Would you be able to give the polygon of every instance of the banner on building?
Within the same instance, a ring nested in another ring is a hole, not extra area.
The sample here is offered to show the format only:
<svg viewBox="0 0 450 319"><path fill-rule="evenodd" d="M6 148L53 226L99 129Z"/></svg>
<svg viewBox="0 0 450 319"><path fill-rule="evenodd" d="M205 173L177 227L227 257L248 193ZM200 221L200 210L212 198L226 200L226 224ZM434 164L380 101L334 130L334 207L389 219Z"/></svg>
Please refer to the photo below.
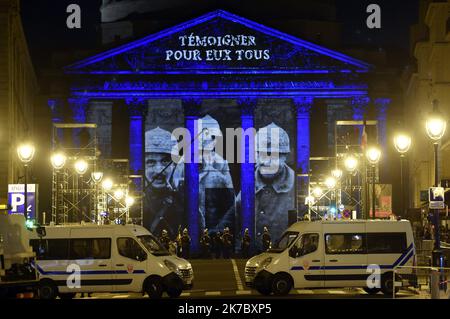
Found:
<svg viewBox="0 0 450 319"><path fill-rule="evenodd" d="M392 184L375 184L375 214L376 218L388 218L393 215L392 206ZM369 202L368 204L370 212L370 216L372 216L372 191L370 188L369 197Z"/></svg>

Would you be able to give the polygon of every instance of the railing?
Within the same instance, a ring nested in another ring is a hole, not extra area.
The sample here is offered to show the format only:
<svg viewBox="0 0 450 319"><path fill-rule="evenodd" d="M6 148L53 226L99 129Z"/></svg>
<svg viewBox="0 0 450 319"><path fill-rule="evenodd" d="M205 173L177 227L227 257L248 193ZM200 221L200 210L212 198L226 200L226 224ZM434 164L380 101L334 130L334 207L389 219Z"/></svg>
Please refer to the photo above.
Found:
<svg viewBox="0 0 450 319"><path fill-rule="evenodd" d="M408 286L412 284L413 285L407 288L414 293L414 298L423 299L450 299L450 286L448 282L450 278L450 268L444 268L424 266L399 266L393 269L393 281L394 285L393 294L393 298L396 298L396 294L401 287L405 286L405 274L411 275L413 276L408 276L407 283Z"/></svg>

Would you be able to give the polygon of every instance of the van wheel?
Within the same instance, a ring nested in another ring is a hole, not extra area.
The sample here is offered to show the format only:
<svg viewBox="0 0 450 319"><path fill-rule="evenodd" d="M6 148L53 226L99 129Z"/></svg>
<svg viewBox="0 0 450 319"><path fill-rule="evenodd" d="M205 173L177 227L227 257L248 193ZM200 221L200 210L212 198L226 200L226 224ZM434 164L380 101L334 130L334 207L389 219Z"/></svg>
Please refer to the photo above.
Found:
<svg viewBox="0 0 450 319"><path fill-rule="evenodd" d="M148 279L147 279L144 287L144 291L147 293L150 298L155 299L159 299L162 297L163 291L163 286L160 278L158 277L153 277Z"/></svg>
<svg viewBox="0 0 450 319"><path fill-rule="evenodd" d="M166 292L167 292L168 296L171 298L177 298L181 295L182 291L182 289L175 287L170 287L172 288L168 288Z"/></svg>
<svg viewBox="0 0 450 319"><path fill-rule="evenodd" d="M44 280L40 282L39 287L39 298L42 299L51 300L56 298L58 294L58 291L56 286L53 281L49 280Z"/></svg>
<svg viewBox="0 0 450 319"><path fill-rule="evenodd" d="M272 284L272 290L274 294L274 295L281 296L287 295L290 291L292 287L292 279L286 274L276 274L273 279Z"/></svg>
<svg viewBox="0 0 450 319"><path fill-rule="evenodd" d="M59 296L61 299L69 300L75 298L76 294L77 293L60 293Z"/></svg>
<svg viewBox="0 0 450 319"><path fill-rule="evenodd" d="M391 272L387 273L386 273L382 276L381 283L381 290L384 294L392 297L393 293L394 286L393 277L393 273ZM400 278L397 274L395 279L396 281L400 280ZM395 290L396 294L399 290L399 287L395 287Z"/></svg>
<svg viewBox="0 0 450 319"><path fill-rule="evenodd" d="M363 290L367 293L371 295L374 295L380 292L382 290L379 288L373 288L363 287Z"/></svg>

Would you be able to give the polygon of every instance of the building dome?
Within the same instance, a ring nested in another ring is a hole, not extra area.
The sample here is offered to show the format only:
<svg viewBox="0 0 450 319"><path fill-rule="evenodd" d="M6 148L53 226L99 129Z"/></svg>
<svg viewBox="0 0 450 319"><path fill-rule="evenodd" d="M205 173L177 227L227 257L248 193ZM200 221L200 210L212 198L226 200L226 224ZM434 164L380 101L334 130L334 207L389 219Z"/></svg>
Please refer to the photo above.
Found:
<svg viewBox="0 0 450 319"><path fill-rule="evenodd" d="M127 17L132 14L140 14L159 11L172 8L186 3L186 0L104 0L100 10L101 12L102 22L106 23L109 22L113 22L121 20Z"/></svg>

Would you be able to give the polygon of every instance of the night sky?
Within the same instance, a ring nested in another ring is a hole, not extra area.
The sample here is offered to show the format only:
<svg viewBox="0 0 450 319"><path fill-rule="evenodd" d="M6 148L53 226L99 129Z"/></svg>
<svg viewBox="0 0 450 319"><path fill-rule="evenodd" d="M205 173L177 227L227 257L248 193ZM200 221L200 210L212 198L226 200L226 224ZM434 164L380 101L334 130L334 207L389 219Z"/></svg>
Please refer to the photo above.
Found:
<svg viewBox="0 0 450 319"><path fill-rule="evenodd" d="M28 40L33 60L37 68L46 64L51 51L57 51L73 49L87 49L95 47L98 42L97 36L100 20L100 12L101 0L22 0L22 14L24 27ZM397 54L408 55L409 27L418 20L418 0L335 0L337 11L337 20L343 24L343 46L348 46L376 48L382 48ZM378 3L382 9L382 30L370 30L364 25L367 17L366 8L369 3ZM82 9L82 30L69 30L65 25L67 15L66 8L70 3L78 3ZM200 7L206 12L221 8L226 10L231 6L237 7L236 0L214 0L212 1L198 1ZM297 12L283 11L283 5L288 7L292 0L271 0L276 7L271 18L282 18L288 14L295 16ZM253 15L258 17L261 0L241 0L237 2L251 8L254 4ZM191 19L196 16L198 12L193 12ZM261 12L261 16L267 15L267 12ZM176 18L177 13L176 9L173 14ZM299 0L295 0L298 8Z"/></svg>

